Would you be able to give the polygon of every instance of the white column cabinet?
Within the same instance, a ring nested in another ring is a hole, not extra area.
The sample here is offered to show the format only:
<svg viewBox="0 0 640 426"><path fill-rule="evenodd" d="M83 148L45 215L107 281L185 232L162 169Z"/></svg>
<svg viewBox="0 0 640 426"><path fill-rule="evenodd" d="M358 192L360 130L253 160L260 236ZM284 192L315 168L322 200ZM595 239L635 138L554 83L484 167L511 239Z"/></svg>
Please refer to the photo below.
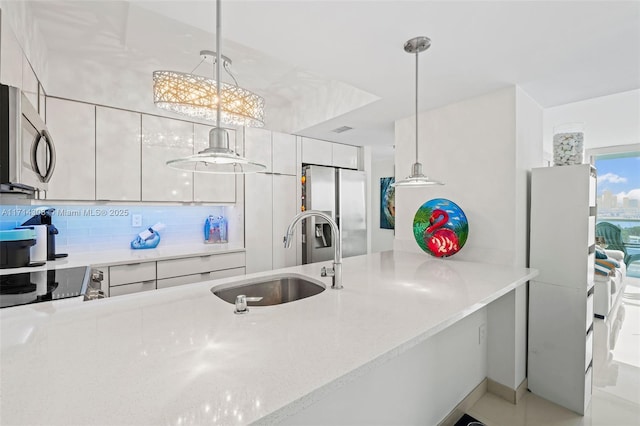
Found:
<svg viewBox="0 0 640 426"><path fill-rule="evenodd" d="M197 202L211 202L232 203L236 203L236 175L228 174L194 173L193 176L194 185L193 194L193 200ZM194 133L194 154L206 149L209 145L209 132L212 127L210 126L195 124ZM230 148L236 150L236 132L232 130L228 130Z"/></svg>
<svg viewBox="0 0 640 426"><path fill-rule="evenodd" d="M296 249L298 246L298 232L296 232L290 248L284 248L283 239L286 230L292 219L299 211L299 202L295 195L298 182L297 176L287 175L273 175L273 205L272 230L272 257L273 269L283 268L296 265Z"/></svg>
<svg viewBox="0 0 640 426"><path fill-rule="evenodd" d="M246 128L244 134L245 157L250 160L267 166L265 172L269 173L272 172L272 132L268 130L253 128Z"/></svg>
<svg viewBox="0 0 640 426"><path fill-rule="evenodd" d="M258 129L246 129L245 138L245 156L251 160L267 165L269 172L249 175L245 176L245 244L247 256L247 273L258 272L296 265L296 242L294 241L291 248L285 249L282 241L286 228L298 211L299 200L297 194L297 142L295 136L282 134Z"/></svg>
<svg viewBox="0 0 640 426"><path fill-rule="evenodd" d="M142 201L174 201L178 202L193 201L193 172L178 170L166 166L166 161L174 159L189 156L193 154L194 123L153 116L142 115Z"/></svg>
<svg viewBox="0 0 640 426"><path fill-rule="evenodd" d="M96 200L141 201L141 114L133 112L103 107L96 107Z"/></svg>
<svg viewBox="0 0 640 426"><path fill-rule="evenodd" d="M47 126L54 140L56 149L56 166L49 184L47 198L54 200L95 200L95 105L54 98L48 98L46 106L46 118Z"/></svg>
<svg viewBox="0 0 640 426"><path fill-rule="evenodd" d="M272 171L275 173L290 175L296 175L298 167L296 159L297 149L296 136L277 132L272 132Z"/></svg>
<svg viewBox="0 0 640 426"><path fill-rule="evenodd" d="M535 394L584 415L591 398L592 379L593 303L594 270L596 174L594 168L586 164L580 165L540 168L532 170L531 198L530 266L539 270L539 275L530 285L529 308L528 387Z"/></svg>
<svg viewBox="0 0 640 426"><path fill-rule="evenodd" d="M272 174L257 173L245 175L245 238L246 260L246 272L251 273L264 271L273 269L272 245L273 213L274 208L273 199Z"/></svg>

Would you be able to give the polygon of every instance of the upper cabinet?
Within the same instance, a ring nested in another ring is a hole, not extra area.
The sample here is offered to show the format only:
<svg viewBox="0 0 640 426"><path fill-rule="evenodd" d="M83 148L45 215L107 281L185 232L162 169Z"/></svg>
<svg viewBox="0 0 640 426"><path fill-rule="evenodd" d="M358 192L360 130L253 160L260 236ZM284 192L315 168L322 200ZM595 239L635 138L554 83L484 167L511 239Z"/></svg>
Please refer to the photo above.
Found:
<svg viewBox="0 0 640 426"><path fill-rule="evenodd" d="M96 163L95 138L95 105L54 98L48 98L47 103L46 118L47 126L55 144L56 152L56 166L49 184L47 199L70 200L95 200L95 167Z"/></svg>
<svg viewBox="0 0 640 426"><path fill-rule="evenodd" d="M273 173L289 175L296 175L298 167L296 160L297 145L296 140L296 136L277 132L272 132L272 169Z"/></svg>
<svg viewBox="0 0 640 426"><path fill-rule="evenodd" d="M194 123L154 116L142 115L142 201L193 201L193 172L178 170L168 167L166 161L193 155Z"/></svg>
<svg viewBox="0 0 640 426"><path fill-rule="evenodd" d="M302 163L320 165L331 166L333 165L332 150L332 143L325 141L302 137Z"/></svg>
<svg viewBox="0 0 640 426"><path fill-rule="evenodd" d="M302 163L352 169L358 169L358 157L359 147L342 144L302 137Z"/></svg>
<svg viewBox="0 0 640 426"><path fill-rule="evenodd" d="M332 146L332 154L333 166L336 167L354 169L358 169L358 147L343 144L333 143Z"/></svg>
<svg viewBox="0 0 640 426"><path fill-rule="evenodd" d="M141 201L141 114L133 112L103 107L96 107L96 170L96 199L105 200Z"/></svg>
<svg viewBox="0 0 640 426"><path fill-rule="evenodd" d="M234 203L236 200L236 175L230 174L194 173L193 176L194 183L193 200L197 202L215 202ZM194 154L204 150L209 146L209 132L213 127L197 124L195 124L194 135ZM236 132L228 129L230 149L236 150Z"/></svg>

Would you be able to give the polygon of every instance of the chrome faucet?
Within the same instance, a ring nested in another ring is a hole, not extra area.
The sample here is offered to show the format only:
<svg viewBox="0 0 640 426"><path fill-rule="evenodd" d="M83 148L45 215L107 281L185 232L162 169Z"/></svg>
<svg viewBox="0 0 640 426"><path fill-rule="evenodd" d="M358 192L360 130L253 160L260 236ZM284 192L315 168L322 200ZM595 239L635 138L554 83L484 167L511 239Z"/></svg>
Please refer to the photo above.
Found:
<svg viewBox="0 0 640 426"><path fill-rule="evenodd" d="M332 277L332 289L342 289L342 262L341 243L340 232L336 223L332 217L323 212L314 210L308 210L295 216L288 227L283 240L285 248L289 248L291 244L291 240L296 226L300 220L313 216L317 216L325 220L329 223L332 232L332 236L334 244L334 255L333 268L329 270L324 266L321 271L321 276L325 277L328 276Z"/></svg>

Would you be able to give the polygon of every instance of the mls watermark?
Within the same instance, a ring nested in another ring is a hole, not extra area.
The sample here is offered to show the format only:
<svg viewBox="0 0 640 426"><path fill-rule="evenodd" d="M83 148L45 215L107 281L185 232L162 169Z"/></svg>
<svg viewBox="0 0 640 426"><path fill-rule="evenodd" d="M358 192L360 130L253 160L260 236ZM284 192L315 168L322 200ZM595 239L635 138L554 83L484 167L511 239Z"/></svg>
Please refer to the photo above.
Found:
<svg viewBox="0 0 640 426"><path fill-rule="evenodd" d="M57 208L52 212L51 216L68 217L121 217L130 215L129 209L115 208L84 208L80 209L62 208ZM14 207L1 209L0 216L32 216L40 214L43 212L43 208L27 208Z"/></svg>

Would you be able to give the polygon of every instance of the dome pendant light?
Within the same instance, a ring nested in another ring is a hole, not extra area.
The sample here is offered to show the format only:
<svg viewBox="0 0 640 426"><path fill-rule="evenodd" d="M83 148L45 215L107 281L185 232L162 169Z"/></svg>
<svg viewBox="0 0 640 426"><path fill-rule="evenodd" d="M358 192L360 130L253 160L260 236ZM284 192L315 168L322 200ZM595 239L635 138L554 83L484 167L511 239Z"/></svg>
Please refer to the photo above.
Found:
<svg viewBox="0 0 640 426"><path fill-rule="evenodd" d="M407 41L404 46L404 50L408 53L415 54L415 138L415 143L416 161L412 166L412 170L411 175L391 185L395 187L420 187L438 185L443 185L443 183L438 181L433 180L423 174L422 169L422 165L418 160L418 72L418 55L429 48L432 42L428 37L420 36Z"/></svg>
<svg viewBox="0 0 640 426"><path fill-rule="evenodd" d="M266 171L266 166L258 163L252 162L238 154L229 148L229 136L226 130L220 127L221 121L221 84L216 85L216 127L209 132L209 147L197 154L182 158L166 161L167 165L172 168L194 172L230 174L242 174ZM216 79L221 83L221 77L220 69L222 56L220 47L221 41L221 0L216 0Z"/></svg>

